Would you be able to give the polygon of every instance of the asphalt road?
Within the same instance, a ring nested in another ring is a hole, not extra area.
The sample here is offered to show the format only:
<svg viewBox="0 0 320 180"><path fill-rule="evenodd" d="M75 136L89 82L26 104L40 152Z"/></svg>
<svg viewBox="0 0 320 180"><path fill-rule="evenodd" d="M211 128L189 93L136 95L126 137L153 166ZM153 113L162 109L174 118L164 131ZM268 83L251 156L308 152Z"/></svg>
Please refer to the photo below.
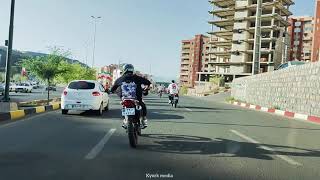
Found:
<svg viewBox="0 0 320 180"><path fill-rule="evenodd" d="M7 180L42 180L46 179L55 180L61 179L76 180L99 180L128 179L132 180L151 179L180 179L184 180L193 179L219 179L268 180L272 179L309 180L320 179L320 126L296 120L290 120L279 116L253 111L230 105L216 102L211 102L193 98L182 97L180 106L177 110L172 108L167 104L167 100L152 96L145 99L149 108L149 127L143 131L144 136L139 138L139 145L136 150L129 147L127 135L121 127L119 104L117 98L113 97L111 109L101 117L86 113L73 112L68 115L61 115L61 111L57 111L30 117L24 120L0 125L0 179ZM161 175L166 175L172 178L160 178Z"/></svg>
<svg viewBox="0 0 320 180"><path fill-rule="evenodd" d="M10 100L13 102L26 102L30 101L35 100L47 99L47 91L44 89L46 88L41 88L37 89L33 89L32 92L33 93L25 93L17 92L19 93L11 92L10 93ZM50 98L55 98L60 97L63 90L63 88L59 87L57 87L57 91L50 91ZM0 95L0 99L2 99L4 97Z"/></svg>

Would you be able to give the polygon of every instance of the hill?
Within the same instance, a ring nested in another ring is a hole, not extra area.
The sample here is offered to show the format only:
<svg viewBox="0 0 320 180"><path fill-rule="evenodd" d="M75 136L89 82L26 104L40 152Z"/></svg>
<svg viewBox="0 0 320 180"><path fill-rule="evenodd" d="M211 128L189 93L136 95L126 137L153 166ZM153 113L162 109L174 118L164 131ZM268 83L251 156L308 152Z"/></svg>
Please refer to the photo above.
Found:
<svg viewBox="0 0 320 180"><path fill-rule="evenodd" d="M23 51L13 50L12 57L12 65L14 66L16 65L24 59L32 57L42 56L46 56L49 54L35 52L27 51ZM0 46L0 70L2 70L5 68L6 62L6 47ZM86 64L82 63L81 62L77 60L67 58L69 59L66 60L70 63L74 62L75 63L79 63L84 66L88 66Z"/></svg>

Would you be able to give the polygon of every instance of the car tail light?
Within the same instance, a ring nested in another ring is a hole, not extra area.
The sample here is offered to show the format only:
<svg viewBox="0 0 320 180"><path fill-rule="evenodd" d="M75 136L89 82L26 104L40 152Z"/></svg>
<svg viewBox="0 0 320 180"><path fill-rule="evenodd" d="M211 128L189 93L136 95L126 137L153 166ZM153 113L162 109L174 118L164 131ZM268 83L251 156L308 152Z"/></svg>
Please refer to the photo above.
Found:
<svg viewBox="0 0 320 180"><path fill-rule="evenodd" d="M91 94L94 96L100 96L100 92L99 92L96 91Z"/></svg>
<svg viewBox="0 0 320 180"><path fill-rule="evenodd" d="M69 93L66 91L63 92L64 96L65 96Z"/></svg>
<svg viewBox="0 0 320 180"><path fill-rule="evenodd" d="M135 102L130 100L124 100L123 102L122 100L122 105L125 107L135 107Z"/></svg>

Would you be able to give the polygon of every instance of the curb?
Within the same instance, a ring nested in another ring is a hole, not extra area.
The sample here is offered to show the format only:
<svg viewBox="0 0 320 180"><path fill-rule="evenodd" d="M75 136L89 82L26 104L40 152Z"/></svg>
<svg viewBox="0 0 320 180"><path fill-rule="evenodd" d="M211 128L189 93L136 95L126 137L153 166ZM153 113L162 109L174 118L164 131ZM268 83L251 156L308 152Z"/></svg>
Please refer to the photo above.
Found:
<svg viewBox="0 0 320 180"><path fill-rule="evenodd" d="M20 119L28 115L35 114L37 114L49 111L56 110L61 108L61 105L58 101L57 103L53 103L49 105L35 107L27 108L23 110L20 110L12 111L4 113L0 113L0 122L5 121L11 120L15 120Z"/></svg>
<svg viewBox="0 0 320 180"><path fill-rule="evenodd" d="M229 92L230 90L217 91L217 92L215 92L213 94L206 94L205 92L204 94L195 94L193 96L196 96L196 97L204 97L209 95L215 95L220 93L223 93L223 92ZM191 96L192 96L192 95Z"/></svg>
<svg viewBox="0 0 320 180"><path fill-rule="evenodd" d="M246 108L255 110L260 111L276 114L282 116L284 116L290 118L294 118L320 124L320 117L307 115L293 112L280 110L271 108L262 107L258 105L254 105L247 103L243 103L235 101L233 102L228 102L231 104L238 106L244 107Z"/></svg>

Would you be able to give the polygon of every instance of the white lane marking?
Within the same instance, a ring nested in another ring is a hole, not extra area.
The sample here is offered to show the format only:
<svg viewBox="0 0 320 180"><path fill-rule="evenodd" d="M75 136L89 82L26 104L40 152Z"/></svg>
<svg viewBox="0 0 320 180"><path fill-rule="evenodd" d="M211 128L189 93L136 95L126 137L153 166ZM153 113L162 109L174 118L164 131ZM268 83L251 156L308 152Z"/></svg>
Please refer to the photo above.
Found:
<svg viewBox="0 0 320 180"><path fill-rule="evenodd" d="M185 108L186 110L192 112L192 110L188 108Z"/></svg>
<svg viewBox="0 0 320 180"><path fill-rule="evenodd" d="M292 165L298 166L302 166L302 164L288 157L288 156L276 154L276 151L273 149L269 147L262 145L260 145L261 143L241 133L235 130L230 130L231 132L248 141L252 143L257 144L260 148L271 152L275 154L275 156L276 156L281 159Z"/></svg>
<svg viewBox="0 0 320 180"><path fill-rule="evenodd" d="M97 145L93 147L91 151L85 156L85 159L89 160L93 159L101 152L105 145L108 141L112 135L116 130L117 129L110 129L108 133L103 137Z"/></svg>

